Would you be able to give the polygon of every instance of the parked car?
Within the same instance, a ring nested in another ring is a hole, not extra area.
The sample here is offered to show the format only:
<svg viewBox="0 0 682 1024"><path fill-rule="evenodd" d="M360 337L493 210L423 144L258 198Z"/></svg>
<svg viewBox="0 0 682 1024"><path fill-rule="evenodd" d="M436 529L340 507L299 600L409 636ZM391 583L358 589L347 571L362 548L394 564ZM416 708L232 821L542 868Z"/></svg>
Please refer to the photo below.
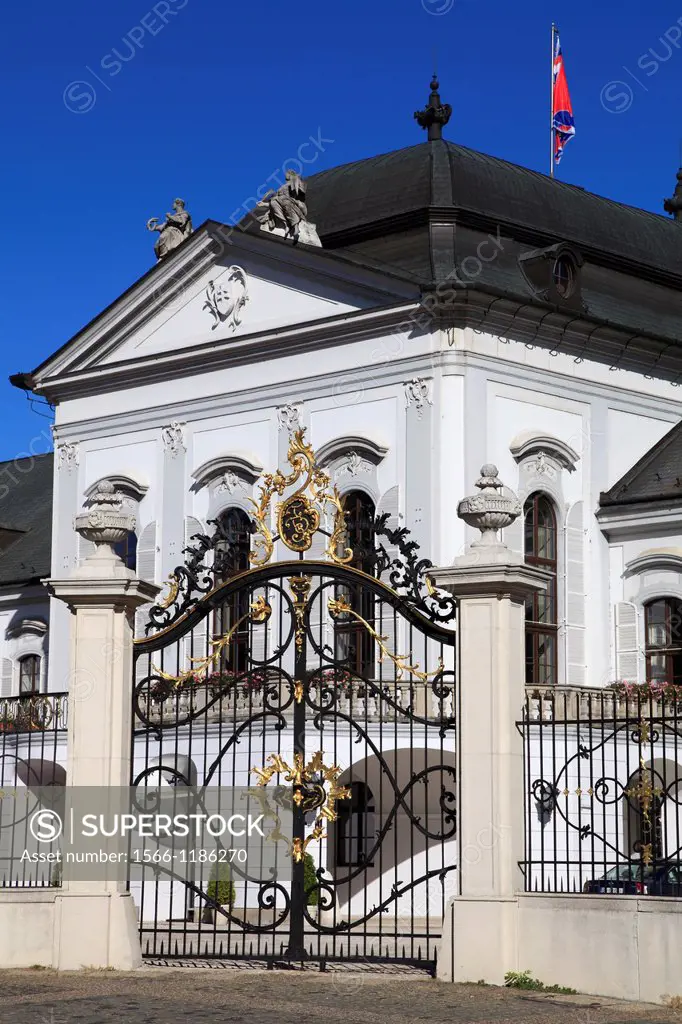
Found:
<svg viewBox="0 0 682 1024"><path fill-rule="evenodd" d="M600 878L586 881L583 887L583 893L603 894L677 896L682 897L682 862L675 861L646 866L640 862L632 862L619 865L610 869Z"/></svg>

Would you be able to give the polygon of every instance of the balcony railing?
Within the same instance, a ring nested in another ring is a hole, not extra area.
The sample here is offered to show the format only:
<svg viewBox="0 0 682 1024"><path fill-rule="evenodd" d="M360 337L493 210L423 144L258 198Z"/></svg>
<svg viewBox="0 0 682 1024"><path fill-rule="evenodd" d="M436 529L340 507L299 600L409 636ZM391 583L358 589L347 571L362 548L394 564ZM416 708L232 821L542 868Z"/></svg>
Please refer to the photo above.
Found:
<svg viewBox="0 0 682 1024"><path fill-rule="evenodd" d="M68 693L48 693L46 694L36 694L0 699L0 737L16 734L55 732L67 731Z"/></svg>
<svg viewBox="0 0 682 1024"><path fill-rule="evenodd" d="M289 685L271 682L256 686L237 683L231 686L196 682L192 685L164 692L161 688L149 692L144 710L149 721L164 727L204 714L208 724L243 720L269 709L275 711L278 707L292 704ZM374 684L380 692L360 680L352 680L336 686L331 682L311 686L308 699L314 707L335 711L358 721L401 721L404 712L432 720L451 719L454 714L454 692L449 692L441 699L429 683L404 681Z"/></svg>

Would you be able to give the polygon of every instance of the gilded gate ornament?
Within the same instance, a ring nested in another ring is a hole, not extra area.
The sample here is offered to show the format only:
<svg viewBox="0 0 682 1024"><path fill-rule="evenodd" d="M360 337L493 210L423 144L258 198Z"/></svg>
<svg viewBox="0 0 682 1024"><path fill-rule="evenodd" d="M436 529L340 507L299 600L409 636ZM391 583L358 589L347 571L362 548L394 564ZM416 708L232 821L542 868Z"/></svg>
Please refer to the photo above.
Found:
<svg viewBox="0 0 682 1024"><path fill-rule="evenodd" d="M309 593L312 582L311 576L295 576L288 579L289 585L294 597L294 609L296 620L296 648L300 651L303 647L305 631L305 622L304 618L308 600Z"/></svg>
<svg viewBox="0 0 682 1024"><path fill-rule="evenodd" d="M299 862L303 860L308 844L324 838L325 821L337 821L336 801L351 798L351 791L349 787L338 786L338 778L342 771L338 765L326 766L323 759L323 753L319 750L306 765L302 753L295 753L292 767L278 754L270 755L264 768L252 768L251 772L258 777L257 786L266 786L275 775L283 775L285 780L291 783L294 791L292 799L296 805L306 811L319 810L312 831L305 839L294 838L291 851L293 860Z"/></svg>
<svg viewBox="0 0 682 1024"><path fill-rule="evenodd" d="M266 564L272 556L275 541L269 525L271 505L274 495L283 496L287 489L298 484L297 489L275 507L278 535L287 548L298 553L311 549L314 535L320 527L322 513L331 507L334 517L333 528L325 554L334 562L343 565L353 559L353 551L344 546L345 528L345 514L342 501L336 486L331 487L329 474L316 465L314 452L311 445L305 441L305 430L299 429L291 435L287 456L292 472L285 476L279 469L274 473L264 475L259 501L252 500L257 527L254 539L255 550L250 553L251 564L258 566Z"/></svg>
<svg viewBox="0 0 682 1024"><path fill-rule="evenodd" d="M411 663L410 656L397 654L390 651L387 645L388 637L380 635L365 618L353 608L346 597L342 595L338 598L329 598L327 603L330 614L335 620L343 616L349 617L360 623L376 643L380 651L379 662L383 663L387 657L394 664L396 671L396 677L399 681L406 672L423 682L440 676L445 668L443 662L440 658L436 670L423 672L417 663Z"/></svg>
<svg viewBox="0 0 682 1024"><path fill-rule="evenodd" d="M173 684L177 688L195 681L197 674L201 674L220 662L221 657L227 655L234 636L247 621L257 624L263 624L268 621L272 613L272 608L262 595L252 602L247 612L236 620L229 630L222 636L209 641L211 650L207 656L198 658L190 657L191 668L177 675L167 673L153 665L153 671L160 678Z"/></svg>

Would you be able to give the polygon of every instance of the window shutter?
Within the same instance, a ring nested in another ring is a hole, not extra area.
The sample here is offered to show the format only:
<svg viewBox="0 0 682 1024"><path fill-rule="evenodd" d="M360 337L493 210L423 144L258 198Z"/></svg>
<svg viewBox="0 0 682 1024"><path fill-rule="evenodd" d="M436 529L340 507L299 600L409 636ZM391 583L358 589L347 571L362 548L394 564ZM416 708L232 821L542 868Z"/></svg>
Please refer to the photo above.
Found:
<svg viewBox="0 0 682 1024"><path fill-rule="evenodd" d="M615 607L616 672L618 681L639 682L639 636L638 611L636 606L631 602L619 602Z"/></svg>
<svg viewBox="0 0 682 1024"><path fill-rule="evenodd" d="M156 522L151 522L144 527L139 540L137 551L137 574L139 578L151 582L155 582L156 578L156 559L157 537L157 526Z"/></svg>
<svg viewBox="0 0 682 1024"><path fill-rule="evenodd" d="M196 543L191 539L198 534L204 534L205 530L201 521L195 517L191 516L185 517L184 542L184 547L187 547ZM183 563L186 559L186 555L183 554L182 561Z"/></svg>
<svg viewBox="0 0 682 1024"><path fill-rule="evenodd" d="M565 527L566 621L566 681L569 685L583 687L586 683L586 652L585 631L586 627L585 606L585 554L584 503L580 501L572 505L567 514Z"/></svg>
<svg viewBox="0 0 682 1024"><path fill-rule="evenodd" d="M13 680L13 664L10 658L2 658L2 674L0 682L0 697L7 698L11 697L13 688L12 684Z"/></svg>
<svg viewBox="0 0 682 1024"><path fill-rule="evenodd" d="M213 650L208 643L209 626L213 631L214 625L214 612L208 612L183 639L180 648L184 656L184 662L177 667L179 672L187 671L193 667L193 662L189 659L193 659L196 666L196 660L206 658ZM208 669L209 674L216 670L216 666L212 664Z"/></svg>
<svg viewBox="0 0 682 1024"><path fill-rule="evenodd" d="M157 527L156 522L151 522L144 527L140 536L137 549L137 574L138 578L152 582L156 581L156 549ZM135 615L135 633L137 637L144 637L151 603L139 607Z"/></svg>
<svg viewBox="0 0 682 1024"><path fill-rule="evenodd" d="M312 542L311 547L305 555L305 559L326 561L327 557L325 553L330 542L330 537L320 529L316 531L312 538ZM324 530L331 534L333 530L334 520L334 516L325 510L322 515L320 525Z"/></svg>

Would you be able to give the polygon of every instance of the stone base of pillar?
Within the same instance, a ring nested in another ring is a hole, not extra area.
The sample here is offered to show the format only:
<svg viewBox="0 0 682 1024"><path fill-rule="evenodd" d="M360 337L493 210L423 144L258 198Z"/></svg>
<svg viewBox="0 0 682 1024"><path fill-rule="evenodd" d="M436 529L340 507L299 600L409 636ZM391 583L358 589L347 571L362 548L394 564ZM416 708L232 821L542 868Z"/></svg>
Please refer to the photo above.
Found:
<svg viewBox="0 0 682 1024"><path fill-rule="evenodd" d="M95 894L73 893L47 887L35 889L19 888L0 890L0 969L38 966L64 970L77 970L88 968L127 970L137 969L142 963L136 910L132 897L124 893Z"/></svg>
<svg viewBox="0 0 682 1024"><path fill-rule="evenodd" d="M437 976L440 981L462 983L475 983L481 981L494 985L504 985L505 973L518 970L518 898L460 897L452 898L447 908L438 955Z"/></svg>
<svg viewBox="0 0 682 1024"><path fill-rule="evenodd" d="M64 893L55 900L55 941L54 966L61 970L78 970L84 968L104 968L129 971L140 967L142 963L136 908L130 894L96 894Z"/></svg>

